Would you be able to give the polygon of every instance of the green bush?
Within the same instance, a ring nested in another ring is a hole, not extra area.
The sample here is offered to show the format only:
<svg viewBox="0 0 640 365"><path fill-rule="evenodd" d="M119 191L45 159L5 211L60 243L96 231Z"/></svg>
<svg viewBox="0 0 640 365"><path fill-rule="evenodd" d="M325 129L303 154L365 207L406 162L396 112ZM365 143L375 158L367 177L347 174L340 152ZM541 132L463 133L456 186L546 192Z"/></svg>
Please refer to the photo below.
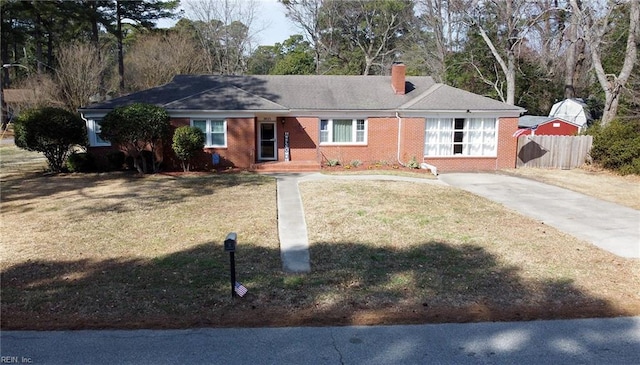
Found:
<svg viewBox="0 0 640 365"><path fill-rule="evenodd" d="M357 160L352 160L350 163L351 166L355 168L359 167L362 163L361 161L356 159Z"/></svg>
<svg viewBox="0 0 640 365"><path fill-rule="evenodd" d="M588 129L587 134L593 135L593 145L590 154L594 162L607 169L613 170L623 175L630 174L640 174L640 120L634 120L626 121L614 120L605 127L597 124Z"/></svg>
<svg viewBox="0 0 640 365"><path fill-rule="evenodd" d="M89 153L85 152L75 152L70 154L66 162L66 166L69 172L89 172L95 170L95 160L93 155Z"/></svg>
<svg viewBox="0 0 640 365"><path fill-rule="evenodd" d="M155 105L140 103L136 103L115 108L103 118L101 125L101 136L113 143L123 146L132 152L133 164L139 173L157 172L160 164L155 160L156 152L170 132L170 117L164 108ZM143 153L146 149L150 149L151 161L144 159Z"/></svg>
<svg viewBox="0 0 640 365"><path fill-rule="evenodd" d="M84 146L88 143L85 123L78 115L61 108L45 107L23 111L14 123L15 143L19 148L43 153L47 159L50 171L61 172L65 166L65 162L73 146L77 145Z"/></svg>
<svg viewBox="0 0 640 365"><path fill-rule="evenodd" d="M204 148L205 139L205 135L199 128L188 126L183 126L176 129L174 134L172 147L178 158L181 160L183 171L189 171L190 167L189 161L196 153Z"/></svg>

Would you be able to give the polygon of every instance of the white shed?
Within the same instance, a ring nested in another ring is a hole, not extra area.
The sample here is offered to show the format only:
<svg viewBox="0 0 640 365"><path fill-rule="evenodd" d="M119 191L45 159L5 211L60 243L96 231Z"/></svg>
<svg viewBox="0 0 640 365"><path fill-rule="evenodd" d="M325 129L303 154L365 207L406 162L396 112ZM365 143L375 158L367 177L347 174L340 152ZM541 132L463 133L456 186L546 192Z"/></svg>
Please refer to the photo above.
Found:
<svg viewBox="0 0 640 365"><path fill-rule="evenodd" d="M553 105L549 114L549 117L553 117L560 118L579 126L580 130L586 128L587 123L591 121L592 118L589 112L587 104L581 99L566 99Z"/></svg>

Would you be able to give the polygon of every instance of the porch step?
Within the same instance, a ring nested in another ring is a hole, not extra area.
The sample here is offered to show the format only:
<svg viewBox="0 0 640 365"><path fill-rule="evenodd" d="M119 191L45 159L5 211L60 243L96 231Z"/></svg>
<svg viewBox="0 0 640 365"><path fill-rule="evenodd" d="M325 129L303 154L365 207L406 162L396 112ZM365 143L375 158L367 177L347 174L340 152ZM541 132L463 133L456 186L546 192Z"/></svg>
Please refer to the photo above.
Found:
<svg viewBox="0 0 640 365"><path fill-rule="evenodd" d="M251 167L251 170L257 172L316 172L320 171L321 167L320 163L316 161L274 161L272 162L266 162L253 164Z"/></svg>

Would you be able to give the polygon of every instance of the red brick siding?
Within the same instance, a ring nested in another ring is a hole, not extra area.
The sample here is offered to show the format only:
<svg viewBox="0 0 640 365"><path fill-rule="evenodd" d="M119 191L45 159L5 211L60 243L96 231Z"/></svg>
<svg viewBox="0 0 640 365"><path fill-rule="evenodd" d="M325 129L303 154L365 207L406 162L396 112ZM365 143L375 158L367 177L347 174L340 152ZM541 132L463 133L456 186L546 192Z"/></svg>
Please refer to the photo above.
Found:
<svg viewBox="0 0 640 365"><path fill-rule="evenodd" d="M516 164L517 144L517 138L513 137L513 134L518 130L518 117L512 118L500 118L498 124L499 131L498 136L497 157L497 165L493 168L496 170L508 168L515 168Z"/></svg>
<svg viewBox="0 0 640 365"><path fill-rule="evenodd" d="M284 161L285 155L284 150L285 132L289 132L290 161L318 161L319 157L317 146L317 142L319 138L319 119L314 117L284 117L282 118L277 118L277 124L278 160Z"/></svg>
<svg viewBox="0 0 640 365"><path fill-rule="evenodd" d="M513 133L517 130L518 118L500 118L498 124L497 157L459 157L455 156L449 157L425 157L424 161L437 167L439 172L456 171L489 171L515 167L516 161L517 138L513 137Z"/></svg>
<svg viewBox="0 0 640 365"><path fill-rule="evenodd" d="M417 162L420 162L424 152L425 134L425 118L402 118L402 126L401 149L400 159L402 163L408 163L413 158L415 158Z"/></svg>
<svg viewBox="0 0 640 365"><path fill-rule="evenodd" d="M359 160L362 162L369 162L386 161L390 163L395 162L397 153L398 123L396 118L368 118L368 122L367 145L320 145L320 152L323 163L332 159L337 159L343 164L348 164L354 160Z"/></svg>
<svg viewBox="0 0 640 365"><path fill-rule="evenodd" d="M292 161L318 161L324 163L331 159L338 159L342 164L347 164L354 160L370 163L385 161L389 163L398 163L398 119L394 117L376 118L368 118L367 145L345 145L341 146L319 145L319 117L287 117L277 119L276 123L278 144L278 160L284 161L284 133L289 131L290 143L290 157ZM515 167L516 159L517 138L511 136L517 129L518 118L501 118L498 124L498 157L432 157L423 159L425 124L424 118L402 118L400 161L405 164L413 157L438 167L439 171L482 171ZM222 159L219 167L234 166L246 169L256 162L257 146L257 122L255 118L227 118L227 148L206 148L191 162L194 169L214 169L211 155L217 152ZM163 147L163 168L168 170L181 168L180 162L172 151L171 142ZM91 152L100 156L102 160L108 151L118 150L114 147L91 147ZM176 128L190 123L190 118L174 118L171 121L172 135Z"/></svg>
<svg viewBox="0 0 640 365"><path fill-rule="evenodd" d="M254 162L255 146L255 122L254 118L227 118L227 148L206 148L192 159L191 163L193 169L208 170L217 167L238 167L245 168L250 166ZM173 152L170 144L164 149L165 157L165 169L180 169L181 165L180 161ZM190 118L173 118L171 121L171 137L177 128L181 126L190 125ZM217 152L220 156L220 164L217 166L213 166L212 155Z"/></svg>

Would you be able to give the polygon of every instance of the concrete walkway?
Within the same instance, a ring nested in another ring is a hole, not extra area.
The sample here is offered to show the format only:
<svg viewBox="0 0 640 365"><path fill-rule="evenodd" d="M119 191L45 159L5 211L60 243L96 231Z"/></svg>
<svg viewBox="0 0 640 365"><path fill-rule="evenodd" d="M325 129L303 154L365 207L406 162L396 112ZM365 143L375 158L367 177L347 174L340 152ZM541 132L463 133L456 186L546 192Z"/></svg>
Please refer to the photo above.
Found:
<svg viewBox="0 0 640 365"><path fill-rule="evenodd" d="M2 331L0 335L2 363L42 364L221 364L336 364L524 364L638 364L640 360L640 317L492 323L442 324L354 327L233 328L229 329L217 328L178 330L128 330L38 332L34 331Z"/></svg>
<svg viewBox="0 0 640 365"><path fill-rule="evenodd" d="M562 188L528 179L505 175L486 173L454 173L440 175L439 179L446 183L497 202L526 216L533 218L573 236L591 243L603 249L625 258L640 258L640 211L612 203L604 201Z"/></svg>
<svg viewBox="0 0 640 365"><path fill-rule="evenodd" d="M304 211L298 187L298 179L302 174L286 174L272 174L277 180L278 229L283 270L290 273L302 273L310 271L309 243L308 240Z"/></svg>

